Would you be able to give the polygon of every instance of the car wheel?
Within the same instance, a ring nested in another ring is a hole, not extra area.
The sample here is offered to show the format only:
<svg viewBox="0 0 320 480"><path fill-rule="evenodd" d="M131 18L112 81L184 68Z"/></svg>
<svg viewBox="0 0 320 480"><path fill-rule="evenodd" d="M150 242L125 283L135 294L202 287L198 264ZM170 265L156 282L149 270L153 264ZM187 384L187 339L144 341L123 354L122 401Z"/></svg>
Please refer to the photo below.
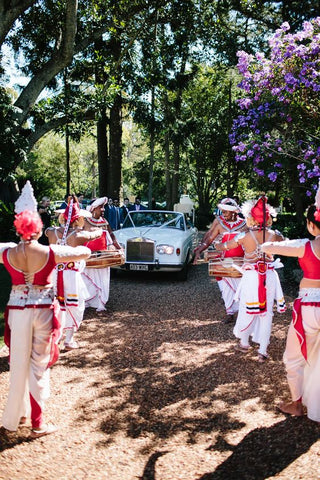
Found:
<svg viewBox="0 0 320 480"><path fill-rule="evenodd" d="M116 277L118 272L117 269L111 268L110 271L110 278L114 278Z"/></svg>
<svg viewBox="0 0 320 480"><path fill-rule="evenodd" d="M189 267L188 260L188 254L187 257L184 263L182 270L181 269L178 273L177 271L177 279L181 281L185 281L187 280Z"/></svg>

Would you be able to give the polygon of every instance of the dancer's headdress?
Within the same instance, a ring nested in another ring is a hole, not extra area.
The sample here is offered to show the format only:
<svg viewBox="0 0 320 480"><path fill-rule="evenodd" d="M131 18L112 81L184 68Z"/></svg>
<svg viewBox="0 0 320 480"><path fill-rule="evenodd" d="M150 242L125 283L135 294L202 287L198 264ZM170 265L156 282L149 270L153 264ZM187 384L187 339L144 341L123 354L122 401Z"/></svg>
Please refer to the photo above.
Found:
<svg viewBox="0 0 320 480"><path fill-rule="evenodd" d="M236 201L230 198L224 198L224 199L220 201L220 202L217 206L220 210L231 211L235 212L239 212L240 210L240 208L236 202Z"/></svg>
<svg viewBox="0 0 320 480"><path fill-rule="evenodd" d="M21 236L23 240L28 241L32 240L38 234L42 231L43 224L39 215L37 212L37 204L32 187L30 181L27 181L21 192L21 194L15 203L15 211L16 213L14 223L17 233Z"/></svg>
<svg viewBox="0 0 320 480"><path fill-rule="evenodd" d="M108 201L108 197L102 197L95 199L91 204L87 206L87 210L90 212L91 212L96 208L100 206L104 206Z"/></svg>
<svg viewBox="0 0 320 480"><path fill-rule="evenodd" d="M19 197L15 203L15 213L18 214L26 210L30 211L37 212L37 202L34 196L34 193L33 188L29 180L28 180L24 186Z"/></svg>
<svg viewBox="0 0 320 480"><path fill-rule="evenodd" d="M81 217L91 217L92 215L89 211L85 209L81 209L79 203L72 197L69 201L67 207L64 209L59 209L55 211L55 213L62 214L65 219L69 224L74 222L76 220Z"/></svg>
<svg viewBox="0 0 320 480"><path fill-rule="evenodd" d="M267 203L267 197L263 195L257 200L250 200L245 202L241 207L241 211L245 218L252 217L256 223L260 225L261 227L267 224L271 217L276 217L277 213L275 209Z"/></svg>
<svg viewBox="0 0 320 480"><path fill-rule="evenodd" d="M314 217L316 221L320 221L320 178L319 180L318 187L315 198L315 204L316 210L314 214Z"/></svg>

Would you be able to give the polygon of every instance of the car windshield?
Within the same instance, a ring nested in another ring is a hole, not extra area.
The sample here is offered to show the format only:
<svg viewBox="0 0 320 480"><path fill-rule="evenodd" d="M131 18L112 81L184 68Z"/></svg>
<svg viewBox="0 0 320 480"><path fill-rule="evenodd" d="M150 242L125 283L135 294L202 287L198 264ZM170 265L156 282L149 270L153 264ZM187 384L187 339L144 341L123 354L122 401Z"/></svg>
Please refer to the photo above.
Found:
<svg viewBox="0 0 320 480"><path fill-rule="evenodd" d="M169 228L173 228L183 230L185 229L183 216L181 213L161 211L150 211L145 210L139 211L129 212L123 224L122 228L143 227L152 227Z"/></svg>

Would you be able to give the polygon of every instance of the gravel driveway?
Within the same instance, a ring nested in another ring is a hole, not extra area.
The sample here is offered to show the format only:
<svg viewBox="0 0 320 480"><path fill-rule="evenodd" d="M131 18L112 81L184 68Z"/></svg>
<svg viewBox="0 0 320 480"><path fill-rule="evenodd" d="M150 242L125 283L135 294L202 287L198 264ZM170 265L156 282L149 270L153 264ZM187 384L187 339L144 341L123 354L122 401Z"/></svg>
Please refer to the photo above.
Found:
<svg viewBox="0 0 320 480"><path fill-rule="evenodd" d="M217 284L209 280L206 264L191 267L188 282L179 282L171 275L120 274L112 278L110 298L106 312L97 314L91 309L86 310L85 319L77 335L81 348L77 351L61 353L60 359L51 372L51 397L47 403L46 416L60 427L57 434L33 440L29 437L30 429L24 425L16 434L2 435L0 446L0 480L144 480L287 479L320 479L320 426L304 417L288 418L276 410L275 405L289 395L282 360L286 333L290 319L290 312L275 315L270 347L270 360L264 364L258 363L256 349L246 356L234 350L235 340L232 334L232 326L223 324L224 310ZM3 349L0 360L0 408L2 412L8 389L7 352ZM293 299L286 296L289 306Z"/></svg>

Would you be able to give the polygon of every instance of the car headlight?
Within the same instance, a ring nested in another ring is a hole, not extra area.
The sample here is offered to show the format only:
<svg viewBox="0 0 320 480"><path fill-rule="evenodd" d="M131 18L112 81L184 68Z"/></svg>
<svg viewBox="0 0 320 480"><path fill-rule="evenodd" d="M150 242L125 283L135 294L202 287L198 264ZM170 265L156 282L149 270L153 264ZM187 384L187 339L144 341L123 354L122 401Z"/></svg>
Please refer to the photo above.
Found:
<svg viewBox="0 0 320 480"><path fill-rule="evenodd" d="M170 245L162 244L158 244L156 248L156 252L159 254L165 254L169 255L173 254L174 250L174 247Z"/></svg>

